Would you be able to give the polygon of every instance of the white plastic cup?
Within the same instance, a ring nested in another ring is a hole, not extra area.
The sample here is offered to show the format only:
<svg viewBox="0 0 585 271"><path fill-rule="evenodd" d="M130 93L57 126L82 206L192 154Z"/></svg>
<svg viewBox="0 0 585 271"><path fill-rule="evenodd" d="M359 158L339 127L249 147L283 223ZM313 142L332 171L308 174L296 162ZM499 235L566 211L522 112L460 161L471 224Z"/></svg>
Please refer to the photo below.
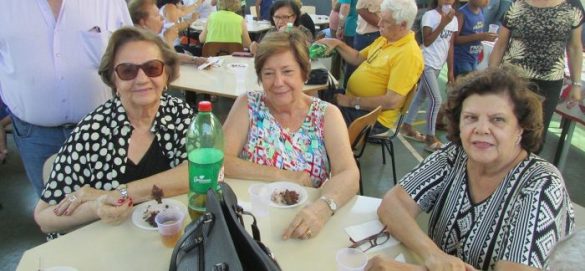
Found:
<svg viewBox="0 0 585 271"><path fill-rule="evenodd" d="M161 211L156 215L155 220L157 227L159 233L160 233L163 244L167 247L174 247L181 234L185 217L185 213L180 210L172 208L168 208Z"/></svg>
<svg viewBox="0 0 585 271"><path fill-rule="evenodd" d="M444 4L446 5L442 5L442 13L446 15L447 14L448 14L451 9L451 5L449 4Z"/></svg>
<svg viewBox="0 0 585 271"><path fill-rule="evenodd" d="M266 196L266 184L252 184L248 190L251 204L252 212L255 216L260 217L265 217L269 215L269 211L268 204Z"/></svg>
<svg viewBox="0 0 585 271"><path fill-rule="evenodd" d="M490 23L488 32L493 33L497 33L499 28L499 25L495 24L491 24Z"/></svg>
<svg viewBox="0 0 585 271"><path fill-rule="evenodd" d="M245 92L246 90L246 77L247 73L248 65L247 63L230 63L228 66L233 72L235 76L235 86L237 94L241 94Z"/></svg>
<svg viewBox="0 0 585 271"><path fill-rule="evenodd" d="M368 259L367 255L359 249L351 248L344 248L339 250L338 250L336 255L337 271L363 271L367 263Z"/></svg>

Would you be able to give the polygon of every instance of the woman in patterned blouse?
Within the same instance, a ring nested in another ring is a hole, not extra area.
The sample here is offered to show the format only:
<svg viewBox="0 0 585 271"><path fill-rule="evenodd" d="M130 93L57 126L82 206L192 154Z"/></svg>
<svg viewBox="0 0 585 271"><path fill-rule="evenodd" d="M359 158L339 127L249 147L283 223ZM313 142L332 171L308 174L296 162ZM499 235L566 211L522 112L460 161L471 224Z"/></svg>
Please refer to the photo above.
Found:
<svg viewBox="0 0 585 271"><path fill-rule="evenodd" d="M541 270L554 244L570 233L574 227L573 209L560 172L551 164L533 153L540 147L542 130L542 112L539 97L528 89L526 81L516 77L517 71L507 67L469 74L460 81L448 100L449 138L452 142L428 157L402 179L399 185L386 194L378 210L379 219L388 227L389 232L422 258L423 270ZM389 270L419 270L421 266L408 265L377 257L370 261L369 268L385 267ZM423 211L431 213L427 235L418 226L414 218Z"/></svg>
<svg viewBox="0 0 585 271"><path fill-rule="evenodd" d="M516 0L505 14L499 32L499 37L490 56L489 67L496 67L502 63L512 64L519 67L522 77L529 79L538 87L537 93L544 97L543 112L544 129L542 139L545 140L548 127L559 99L565 72L565 50L568 57L568 65L572 87L569 104L575 104L582 99L582 46L581 39L582 25L585 19L583 7L580 0Z"/></svg>
<svg viewBox="0 0 585 271"><path fill-rule="evenodd" d="M322 189L321 198L303 208L297 215L283 234L284 239L293 238L306 239L316 235L338 207L343 205L357 192L359 172L355 163L349 142L348 132L340 112L335 106L305 94L302 89L310 71L310 64L304 34L296 29L289 32L275 32L267 34L258 48L255 60L256 72L265 92L249 92L236 100L224 125L225 137L225 175L230 177L268 181L287 181Z"/></svg>
<svg viewBox="0 0 585 271"><path fill-rule="evenodd" d="M114 97L93 111L79 123L58 153L44 191L34 213L35 219L43 232L67 232L77 227L99 219L107 223L121 223L129 216L133 204L150 200L153 185L160 186L166 197L186 193L188 188L185 146L185 135L193 113L187 104L164 93L167 85L178 77L178 62L175 54L164 41L148 31L135 28L123 28L113 33L99 68L102 79L114 91Z"/></svg>

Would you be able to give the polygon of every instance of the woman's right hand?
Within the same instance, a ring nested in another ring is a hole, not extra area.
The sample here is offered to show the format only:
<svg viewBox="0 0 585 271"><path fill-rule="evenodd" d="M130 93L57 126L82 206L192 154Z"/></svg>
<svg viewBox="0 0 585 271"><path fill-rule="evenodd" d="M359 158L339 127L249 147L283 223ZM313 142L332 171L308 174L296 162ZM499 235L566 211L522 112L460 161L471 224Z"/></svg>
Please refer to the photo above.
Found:
<svg viewBox="0 0 585 271"><path fill-rule="evenodd" d="M69 194L67 194L65 198L55 207L54 212L57 216L66 215L70 215L82 204L86 202L95 200L101 196L110 192L93 188L86 184L78 190Z"/></svg>
<svg viewBox="0 0 585 271"><path fill-rule="evenodd" d="M133 208L133 202L132 198L128 198L124 200L122 200L109 194L107 194L99 197L96 202L96 211L99 218L104 222L108 224L117 225L125 221L129 217L132 212Z"/></svg>
<svg viewBox="0 0 585 271"><path fill-rule="evenodd" d="M303 186L312 187L313 187L312 181L310 176L309 173L308 173L304 171L291 171L293 174L293 182L295 182Z"/></svg>

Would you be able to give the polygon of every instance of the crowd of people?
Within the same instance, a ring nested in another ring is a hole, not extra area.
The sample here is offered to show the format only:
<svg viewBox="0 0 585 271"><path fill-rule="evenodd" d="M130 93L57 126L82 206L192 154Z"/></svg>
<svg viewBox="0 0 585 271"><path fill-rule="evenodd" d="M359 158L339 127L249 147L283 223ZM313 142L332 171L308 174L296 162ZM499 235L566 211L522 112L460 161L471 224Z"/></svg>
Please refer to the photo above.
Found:
<svg viewBox="0 0 585 271"><path fill-rule="evenodd" d="M424 143L431 154L407 174L384 197L377 213L388 232L421 258L420 265L401 263L380 255L371 259L365 270L534 270L561 265L558 254L565 252L568 243L583 239L583 233L565 240L575 229L572 204L560 171L538 155L563 83L566 50L572 86L570 101L582 101L581 81L583 8L578 0L504 1L471 0L459 8L454 0L435 0L421 18L421 45L413 31L418 9L414 0L332 0L330 37L318 39L310 16L301 12L301 2L290 0L255 0L258 18L270 20L274 28L252 43L238 0L157 1L153 0L54 0L46 1L8 1L0 12L0 73L0 164L8 157L4 127L12 123L14 138L28 177L39 198L33 215L41 230L52 238L97 220L116 225L129 218L133 205L152 199L153 184L164 190L165 197L188 192L186 132L194 112L188 103L167 93L168 85L179 76L180 63L200 65L208 60L181 50L179 33L203 15L207 21L198 39L202 42L236 42L253 51L255 71L263 92L248 91L236 99L225 122L225 176L262 181L288 181L320 190L320 198L302 207L281 234L283 239L312 239L326 227L330 218L358 192L360 174L352 153L346 126L377 107L383 108L371 132L378 135L394 128L403 107L409 108L401 133L410 138ZM328 102L304 93L302 89L310 74L309 45L314 42L326 45L344 64L344 90ZM482 41L496 41L487 70L476 71ZM422 101L429 97L424 134L416 131L413 124ZM449 99L443 104L437 77L445 63L448 68ZM428 232L421 230L414 219L422 212L431 213ZM57 154L47 181L42 178L42 165L52 154ZM441 142L435 132L445 115L448 143ZM37 36L36 43L16 37L24 26ZM498 34L485 31L489 20L501 20ZM411 91L416 91L412 104L404 104ZM22 18L24 12L34 16Z"/></svg>

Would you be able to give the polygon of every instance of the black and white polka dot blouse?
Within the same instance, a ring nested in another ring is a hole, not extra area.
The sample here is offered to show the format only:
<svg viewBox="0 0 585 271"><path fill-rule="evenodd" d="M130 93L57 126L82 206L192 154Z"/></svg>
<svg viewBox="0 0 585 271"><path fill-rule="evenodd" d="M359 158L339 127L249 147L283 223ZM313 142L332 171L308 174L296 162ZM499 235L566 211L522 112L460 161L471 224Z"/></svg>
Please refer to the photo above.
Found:
<svg viewBox="0 0 585 271"><path fill-rule="evenodd" d="M84 118L73 131L58 153L49 178L41 197L42 200L52 205L56 204L62 200L66 194L76 191L87 184L96 189L111 190L122 184L118 178L124 174L128 160L127 156L129 140L133 129L119 98L115 97L105 103ZM160 105L150 131L155 135L155 140L170 164L171 169L185 161L187 157L185 146L187 131L194 111L182 100L163 94Z"/></svg>

